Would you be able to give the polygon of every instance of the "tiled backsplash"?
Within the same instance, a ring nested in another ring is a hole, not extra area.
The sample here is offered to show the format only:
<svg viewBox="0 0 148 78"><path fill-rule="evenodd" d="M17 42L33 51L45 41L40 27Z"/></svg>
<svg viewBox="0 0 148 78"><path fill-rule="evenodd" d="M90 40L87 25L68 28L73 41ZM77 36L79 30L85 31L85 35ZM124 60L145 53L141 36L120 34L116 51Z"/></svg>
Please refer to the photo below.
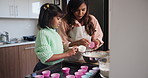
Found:
<svg viewBox="0 0 148 78"><path fill-rule="evenodd" d="M7 31L9 34L9 39L16 38L20 39L21 38L24 36L35 35L36 35L38 30L36 26L37 24L37 19L21 19L9 18L11 19L6 18L4 19L0 19L0 32L3 33L5 32L3 31Z"/></svg>

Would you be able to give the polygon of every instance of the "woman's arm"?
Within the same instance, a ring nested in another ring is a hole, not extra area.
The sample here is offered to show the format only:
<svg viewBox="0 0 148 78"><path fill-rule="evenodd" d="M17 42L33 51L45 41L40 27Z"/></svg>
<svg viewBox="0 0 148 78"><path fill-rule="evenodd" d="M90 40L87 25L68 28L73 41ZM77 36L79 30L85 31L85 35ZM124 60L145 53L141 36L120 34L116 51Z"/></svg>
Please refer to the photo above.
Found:
<svg viewBox="0 0 148 78"><path fill-rule="evenodd" d="M96 49L103 45L103 43L104 43L102 39L103 37L103 33L101 29L100 25L97 19L92 15L89 16L92 18L93 25L94 23L95 29L96 31L92 37L92 41L94 41L96 45L94 49Z"/></svg>
<svg viewBox="0 0 148 78"><path fill-rule="evenodd" d="M89 40L85 39L85 38L78 40L70 43L69 45L70 47L75 46L83 45L87 47L89 44L90 43Z"/></svg>

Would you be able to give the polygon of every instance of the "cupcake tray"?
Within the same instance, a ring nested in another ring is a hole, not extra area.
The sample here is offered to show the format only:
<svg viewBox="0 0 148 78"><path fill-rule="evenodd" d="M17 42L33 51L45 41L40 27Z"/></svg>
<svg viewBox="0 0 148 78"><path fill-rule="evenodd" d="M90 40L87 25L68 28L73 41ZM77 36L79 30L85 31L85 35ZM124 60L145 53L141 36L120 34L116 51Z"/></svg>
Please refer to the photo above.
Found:
<svg viewBox="0 0 148 78"><path fill-rule="evenodd" d="M73 75L74 75L74 72L79 71L77 70L81 68L79 67L84 65L88 66L88 71L92 69L94 67L100 67L97 65L89 63L85 63L75 62L63 61L63 62L56 64L52 66L50 66L39 71L33 73L25 76L25 78L34 78L35 75L41 75L41 72L45 70L50 70L52 75L52 73L60 73L60 78L65 78L63 75L62 71L62 67L69 67L70 69L70 74ZM99 70L95 73L93 73L95 74L90 77L91 78L102 78L100 75L100 70Z"/></svg>

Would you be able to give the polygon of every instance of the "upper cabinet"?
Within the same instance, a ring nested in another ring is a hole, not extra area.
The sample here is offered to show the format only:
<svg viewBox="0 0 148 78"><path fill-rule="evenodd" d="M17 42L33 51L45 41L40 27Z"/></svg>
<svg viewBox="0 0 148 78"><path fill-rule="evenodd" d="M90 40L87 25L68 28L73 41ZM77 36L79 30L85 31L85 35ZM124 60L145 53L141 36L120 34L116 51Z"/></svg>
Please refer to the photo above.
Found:
<svg viewBox="0 0 148 78"><path fill-rule="evenodd" d="M40 10L40 7L45 3L53 3L53 0L29 0L29 18L38 18Z"/></svg>
<svg viewBox="0 0 148 78"><path fill-rule="evenodd" d="M24 18L28 17L28 7L29 9L28 4L28 0L1 0L0 3L1 7L0 8L1 12L0 13L0 17L12 18L16 18L14 17L19 18Z"/></svg>
<svg viewBox="0 0 148 78"><path fill-rule="evenodd" d="M38 18L40 10L40 6L42 5L41 0L29 0L29 18Z"/></svg>
<svg viewBox="0 0 148 78"><path fill-rule="evenodd" d="M13 6L14 2L11 0L0 0L0 6L1 4L0 11L1 9L0 16L1 17L14 17L12 13L13 11L14 13L14 7Z"/></svg>
<svg viewBox="0 0 148 78"><path fill-rule="evenodd" d="M14 10L14 16L18 18L24 18L28 17L29 4L28 3L29 0L14 0L15 4L14 2L14 6L15 10L14 8L15 12Z"/></svg>
<svg viewBox="0 0 148 78"><path fill-rule="evenodd" d="M33 18L37 19L38 18L41 5L47 2L50 3L52 3L52 0L0 0L0 6L1 4L0 10L1 10L0 14L0 18Z"/></svg>

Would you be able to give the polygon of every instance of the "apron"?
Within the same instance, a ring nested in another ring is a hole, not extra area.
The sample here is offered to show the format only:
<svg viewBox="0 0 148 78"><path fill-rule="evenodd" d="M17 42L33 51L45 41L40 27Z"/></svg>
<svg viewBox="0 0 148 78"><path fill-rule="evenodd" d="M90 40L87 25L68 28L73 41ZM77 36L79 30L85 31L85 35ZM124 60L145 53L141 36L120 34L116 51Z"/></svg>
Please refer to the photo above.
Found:
<svg viewBox="0 0 148 78"><path fill-rule="evenodd" d="M84 38L90 41L91 43L91 36L89 36L85 30L85 26L82 26L78 27L74 27L70 32L70 34L71 38L69 39L71 42L79 40L83 38ZM84 60L83 59L83 58L80 52L77 52L76 55L66 58L65 60L72 61ZM87 47L86 51L89 50Z"/></svg>

